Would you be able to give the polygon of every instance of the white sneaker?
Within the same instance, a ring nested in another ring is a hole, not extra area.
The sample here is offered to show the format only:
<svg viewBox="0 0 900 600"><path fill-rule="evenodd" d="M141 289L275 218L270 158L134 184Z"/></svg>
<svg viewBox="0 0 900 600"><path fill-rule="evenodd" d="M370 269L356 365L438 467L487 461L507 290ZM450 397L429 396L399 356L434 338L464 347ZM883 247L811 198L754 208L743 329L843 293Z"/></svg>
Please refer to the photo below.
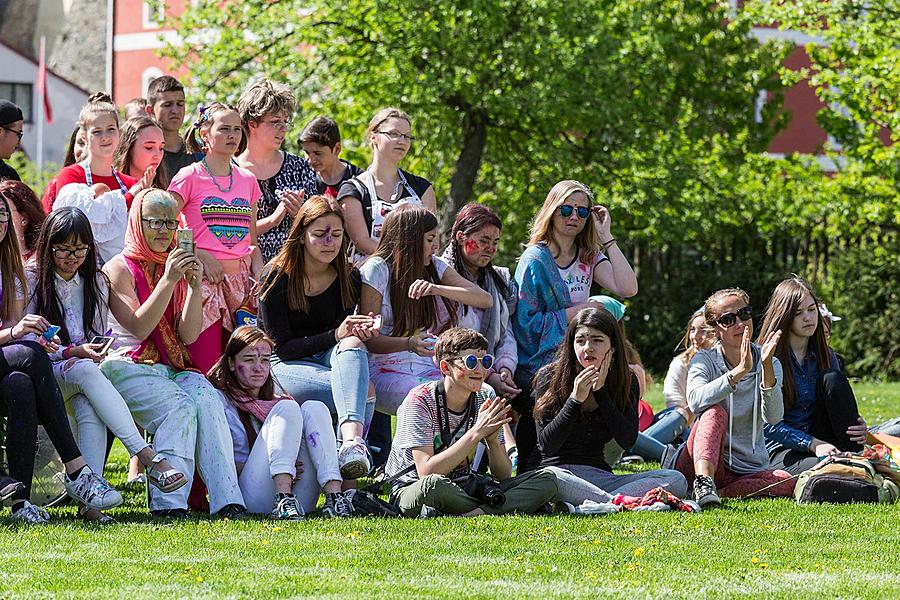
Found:
<svg viewBox="0 0 900 600"><path fill-rule="evenodd" d="M44 524L50 522L50 516L46 511L34 505L28 501L25 501L23 506L12 513L11 517L13 522L20 522L28 524Z"/></svg>
<svg viewBox="0 0 900 600"><path fill-rule="evenodd" d="M351 480L357 479L366 475L370 471L371 467L367 445L361 437L358 436L350 442L342 446L338 454L338 462L341 474L344 479Z"/></svg>
<svg viewBox="0 0 900 600"><path fill-rule="evenodd" d="M114 488L101 476L92 471L89 467L85 466L75 480L70 479L67 474L64 478L64 485L69 496L87 506L102 511L115 507L123 503L123 499L120 493Z"/></svg>

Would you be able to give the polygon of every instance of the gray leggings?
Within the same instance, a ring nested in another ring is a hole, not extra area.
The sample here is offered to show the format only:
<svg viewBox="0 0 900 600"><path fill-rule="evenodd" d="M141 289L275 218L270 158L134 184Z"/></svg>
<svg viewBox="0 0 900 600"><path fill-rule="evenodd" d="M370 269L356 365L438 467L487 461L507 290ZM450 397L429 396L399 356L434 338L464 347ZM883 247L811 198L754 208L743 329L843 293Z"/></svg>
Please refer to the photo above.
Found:
<svg viewBox="0 0 900 600"><path fill-rule="evenodd" d="M618 475L592 466L567 464L556 467L546 467L556 475L558 492L557 497L558 501L580 505L586 500L603 503L610 502L615 494L640 497L656 487L662 487L680 498L686 497L688 486L685 478L679 471L663 469L625 475Z"/></svg>

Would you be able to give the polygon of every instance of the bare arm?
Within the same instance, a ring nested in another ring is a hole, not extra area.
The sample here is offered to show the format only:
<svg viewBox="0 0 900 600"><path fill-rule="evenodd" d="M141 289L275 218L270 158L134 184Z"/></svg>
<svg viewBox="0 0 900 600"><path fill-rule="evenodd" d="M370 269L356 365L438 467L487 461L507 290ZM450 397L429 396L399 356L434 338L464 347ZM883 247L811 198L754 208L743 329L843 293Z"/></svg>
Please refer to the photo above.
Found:
<svg viewBox="0 0 900 600"><path fill-rule="evenodd" d="M356 198L352 196L345 196L339 199L339 203L344 214L346 230L357 251L362 254L369 255L373 253L377 248L379 242L372 240L366 225L361 202Z"/></svg>
<svg viewBox="0 0 900 600"><path fill-rule="evenodd" d="M491 295L474 283L464 278L451 267L448 267L441 277L441 284L433 286L433 295L439 295L454 301L478 308L486 309L492 306L493 300Z"/></svg>
<svg viewBox="0 0 900 600"><path fill-rule="evenodd" d="M634 296L639 291L636 276L630 264L616 243L607 248L606 253L609 260L601 262L595 266L593 274L594 281L615 294L625 298Z"/></svg>
<svg viewBox="0 0 900 600"><path fill-rule="evenodd" d="M366 342L367 347L374 353L385 354L410 350L408 338L383 334L375 337ZM363 283L361 287L359 306L360 313L365 315L370 314L377 316L381 314L381 308L383 300L382 294L378 290L367 284Z"/></svg>
<svg viewBox="0 0 900 600"><path fill-rule="evenodd" d="M421 198L423 205L434 214L437 214L436 203L436 195L433 186L429 186Z"/></svg>

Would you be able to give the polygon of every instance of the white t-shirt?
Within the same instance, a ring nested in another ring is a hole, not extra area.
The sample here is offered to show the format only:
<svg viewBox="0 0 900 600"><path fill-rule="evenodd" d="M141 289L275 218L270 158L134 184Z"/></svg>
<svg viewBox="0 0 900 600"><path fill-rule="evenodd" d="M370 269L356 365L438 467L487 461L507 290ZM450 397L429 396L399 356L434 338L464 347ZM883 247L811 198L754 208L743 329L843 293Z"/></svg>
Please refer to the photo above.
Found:
<svg viewBox="0 0 900 600"><path fill-rule="evenodd" d="M580 304L587 301L590 295L591 286L593 281L593 270L599 263L610 260L603 253L597 252L591 265L581 261L578 253L571 263L566 268L558 267L560 276L568 287L572 305Z"/></svg>
<svg viewBox="0 0 900 600"><path fill-rule="evenodd" d="M360 268L360 272L362 283L373 288L381 294L382 300L380 311L382 322L380 333L387 336L393 335L393 313L390 296L390 267L381 257L369 257ZM395 360L402 355L409 355L408 360L412 362L420 362L422 357L412 352L404 351L388 354L380 354L370 353L370 362L376 363L390 359ZM432 260L440 279L450 265L445 260L433 255Z"/></svg>

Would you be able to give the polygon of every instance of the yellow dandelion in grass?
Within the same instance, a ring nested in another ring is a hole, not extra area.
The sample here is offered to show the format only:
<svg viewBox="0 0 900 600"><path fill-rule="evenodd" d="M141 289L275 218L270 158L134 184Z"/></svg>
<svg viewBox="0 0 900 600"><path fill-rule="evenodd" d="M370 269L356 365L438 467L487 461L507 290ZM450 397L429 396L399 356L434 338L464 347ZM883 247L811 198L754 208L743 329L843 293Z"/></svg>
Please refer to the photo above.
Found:
<svg viewBox="0 0 900 600"><path fill-rule="evenodd" d="M517 562L523 561L524 560L524 556L522 555L518 555L520 556L516 556L514 560Z"/></svg>
<svg viewBox="0 0 900 600"><path fill-rule="evenodd" d="M593 541L594 546L595 545L600 545L602 543L601 540L597 539Z"/></svg>
<svg viewBox="0 0 900 600"><path fill-rule="evenodd" d="M544 533L548 533L547 534L551 533L552 529L553 528L549 527L550 526L544 528Z"/></svg>
<svg viewBox="0 0 900 600"><path fill-rule="evenodd" d="M597 575L594 572L590 571L586 571L585 573L585 577L593 580L597 579Z"/></svg>
<svg viewBox="0 0 900 600"><path fill-rule="evenodd" d="M759 565L760 569L767 569L768 565L766 563L762 563Z"/></svg>
<svg viewBox="0 0 900 600"><path fill-rule="evenodd" d="M628 571L634 571L637 567L637 565L632 563L628 563L626 566Z"/></svg>
<svg viewBox="0 0 900 600"><path fill-rule="evenodd" d="M198 583L202 583L204 580L202 576L198 576L197 575L196 580Z"/></svg>
<svg viewBox="0 0 900 600"><path fill-rule="evenodd" d="M759 562L759 559L755 556L751 558L751 563L756 564Z"/></svg>
<svg viewBox="0 0 900 600"><path fill-rule="evenodd" d="M274 532L278 532L283 530L281 529L283 528L276 526L272 528L273 533Z"/></svg>
<svg viewBox="0 0 900 600"><path fill-rule="evenodd" d="M349 533L348 534L348 538L353 539L360 537L361 533L358 529Z"/></svg>
<svg viewBox="0 0 900 600"><path fill-rule="evenodd" d="M642 557L645 553L646 552L644 548L643 547L639 547L634 550L634 556L638 558Z"/></svg>
<svg viewBox="0 0 900 600"><path fill-rule="evenodd" d="M263 539L261 542L261 545L265 545L264 546L269 544L269 541L267 539Z"/></svg>

